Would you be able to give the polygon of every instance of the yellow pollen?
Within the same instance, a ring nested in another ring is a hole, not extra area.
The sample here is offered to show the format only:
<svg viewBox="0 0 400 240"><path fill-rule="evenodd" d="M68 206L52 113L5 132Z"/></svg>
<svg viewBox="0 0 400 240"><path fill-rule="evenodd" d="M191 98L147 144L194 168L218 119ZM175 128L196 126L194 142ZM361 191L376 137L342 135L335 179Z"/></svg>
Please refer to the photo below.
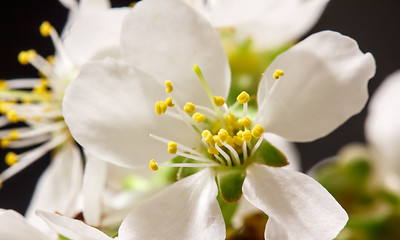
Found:
<svg viewBox="0 0 400 240"><path fill-rule="evenodd" d="M239 146L242 146L244 142L242 138L237 136L234 136L232 139L233 143Z"/></svg>
<svg viewBox="0 0 400 240"><path fill-rule="evenodd" d="M51 33L54 29L51 24L47 21L44 21L40 26L39 31L40 29L40 32L43 37L47 37L50 36Z"/></svg>
<svg viewBox="0 0 400 240"><path fill-rule="evenodd" d="M6 138L2 139L0 141L0 147L3 148L7 148L9 146L10 140Z"/></svg>
<svg viewBox="0 0 400 240"><path fill-rule="evenodd" d="M214 142L217 143L218 146L223 146L223 145L219 136L218 135L214 135L213 138Z"/></svg>
<svg viewBox="0 0 400 240"><path fill-rule="evenodd" d="M279 79L279 77L284 75L284 71L280 69L276 69L273 75L274 80L275 79Z"/></svg>
<svg viewBox="0 0 400 240"><path fill-rule="evenodd" d="M151 159L149 163L149 166L152 171L157 171L158 170L158 166L154 159Z"/></svg>
<svg viewBox="0 0 400 240"><path fill-rule="evenodd" d="M167 108L167 103L166 103L162 101L157 101L155 105L155 112L159 115L160 115L166 112Z"/></svg>
<svg viewBox="0 0 400 240"><path fill-rule="evenodd" d="M170 80L166 80L168 81L165 81L166 91L166 93L169 93L173 91L173 89L172 82Z"/></svg>
<svg viewBox="0 0 400 240"><path fill-rule="evenodd" d="M250 142L252 138L251 133L249 130L247 130L243 132L242 137L243 141L248 142Z"/></svg>
<svg viewBox="0 0 400 240"><path fill-rule="evenodd" d="M241 104L243 104L249 102L250 98L249 94L247 92L243 91L244 92L241 92L237 98L237 101Z"/></svg>
<svg viewBox="0 0 400 240"><path fill-rule="evenodd" d="M169 97L167 97L165 101L165 103L166 103L168 107L173 107L176 105L171 101L173 100Z"/></svg>
<svg viewBox="0 0 400 240"><path fill-rule="evenodd" d="M8 85L6 80L0 80L0 90L4 90L2 91L7 90L8 90Z"/></svg>
<svg viewBox="0 0 400 240"><path fill-rule="evenodd" d="M225 99L222 97L218 96L214 96L213 98L215 105L219 107L224 105L225 103Z"/></svg>
<svg viewBox="0 0 400 240"><path fill-rule="evenodd" d="M31 50L25 51L21 51L18 56L18 60L22 65L26 65L29 64L29 61L36 56L36 51L32 49Z"/></svg>
<svg viewBox="0 0 400 240"><path fill-rule="evenodd" d="M9 139L12 140L18 140L19 138L19 131L14 129L12 130L10 130L9 135Z"/></svg>
<svg viewBox="0 0 400 240"><path fill-rule="evenodd" d="M261 138L261 137L264 132L264 130L262 126L257 124L252 130L251 132L253 137L256 138Z"/></svg>
<svg viewBox="0 0 400 240"><path fill-rule="evenodd" d="M55 59L53 55L49 55L51 56L46 57L46 60L52 65L54 65L54 61Z"/></svg>
<svg viewBox="0 0 400 240"><path fill-rule="evenodd" d="M214 147L212 146L208 148L208 153L211 154L215 155L219 155L219 153L217 149Z"/></svg>
<svg viewBox="0 0 400 240"><path fill-rule="evenodd" d="M6 115L10 122L13 123L17 123L18 121L18 116L17 111L13 110L11 110L7 112Z"/></svg>
<svg viewBox="0 0 400 240"><path fill-rule="evenodd" d="M196 108L194 104L190 102L187 102L184 107L185 108L183 108L185 112L189 114L193 114L195 112Z"/></svg>
<svg viewBox="0 0 400 240"><path fill-rule="evenodd" d="M192 115L192 119L196 122L198 123L200 122L204 122L206 120L205 115L202 114L198 112L196 112L196 113Z"/></svg>
<svg viewBox="0 0 400 240"><path fill-rule="evenodd" d="M18 161L18 155L12 152L9 152L5 157L5 161L8 166L11 166L17 163Z"/></svg>
<svg viewBox="0 0 400 240"><path fill-rule="evenodd" d="M236 135L241 138L242 138L243 134L243 131L241 130L239 130Z"/></svg>
<svg viewBox="0 0 400 240"><path fill-rule="evenodd" d="M247 117L242 117L244 118L240 119L240 123L244 125L243 126L247 129L250 129L251 125L251 120L246 116Z"/></svg>
<svg viewBox="0 0 400 240"><path fill-rule="evenodd" d="M168 143L168 152L171 154L176 154L177 150L177 145L176 143L171 141L171 142Z"/></svg>
<svg viewBox="0 0 400 240"><path fill-rule="evenodd" d="M220 129L218 133L218 136L221 141L224 142L226 141L229 135L229 133L224 129Z"/></svg>

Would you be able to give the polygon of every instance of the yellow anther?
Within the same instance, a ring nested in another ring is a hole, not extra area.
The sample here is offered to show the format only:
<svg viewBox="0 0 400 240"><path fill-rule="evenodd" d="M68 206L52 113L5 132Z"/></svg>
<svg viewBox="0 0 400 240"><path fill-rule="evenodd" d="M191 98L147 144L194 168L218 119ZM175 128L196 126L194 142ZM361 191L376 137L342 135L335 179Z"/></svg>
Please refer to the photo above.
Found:
<svg viewBox="0 0 400 240"><path fill-rule="evenodd" d="M155 112L159 115L160 115L166 112L167 108L167 103L166 103L162 101L157 101L155 105Z"/></svg>
<svg viewBox="0 0 400 240"><path fill-rule="evenodd" d="M130 3L129 6L129 7L133 8L136 4L136 2L132 2L134 3Z"/></svg>
<svg viewBox="0 0 400 240"><path fill-rule="evenodd" d="M241 92L237 98L237 101L241 104L243 104L249 102L250 98L249 94L247 92L243 91L244 92Z"/></svg>
<svg viewBox="0 0 400 240"><path fill-rule="evenodd" d="M236 122L236 117L233 113L229 113L229 115L225 114L224 117L226 122L230 125L234 126Z"/></svg>
<svg viewBox="0 0 400 240"><path fill-rule="evenodd" d="M239 130L236 135L241 138L242 138L243 134L243 131L241 130Z"/></svg>
<svg viewBox="0 0 400 240"><path fill-rule="evenodd" d="M48 56L47 55L46 59L48 62L49 63L52 65L54 65L54 63L55 57L52 55Z"/></svg>
<svg viewBox="0 0 400 240"><path fill-rule="evenodd" d="M168 143L168 152L171 154L176 154L177 150L177 145L176 143L171 141L171 142Z"/></svg>
<svg viewBox="0 0 400 240"><path fill-rule="evenodd" d="M169 93L173 91L173 89L172 82L170 80L166 80L168 81L165 81L166 91L166 93Z"/></svg>
<svg viewBox="0 0 400 240"><path fill-rule="evenodd" d="M228 135L228 136L225 141L225 143L232 146L233 144L233 138L232 137Z"/></svg>
<svg viewBox="0 0 400 240"><path fill-rule="evenodd" d="M261 137L264 132L264 130L262 126L257 124L252 130L251 132L253 137L256 138L261 138Z"/></svg>
<svg viewBox="0 0 400 240"><path fill-rule="evenodd" d="M51 24L47 21L44 21L40 26L39 31L40 29L40 32L43 37L47 37L50 36L51 33L54 29Z"/></svg>
<svg viewBox="0 0 400 240"><path fill-rule="evenodd" d="M18 140L19 138L19 131L15 129L11 130L10 130L9 134L7 135L9 135L9 139L12 140Z"/></svg>
<svg viewBox="0 0 400 240"><path fill-rule="evenodd" d="M224 142L226 141L229 135L229 133L224 129L220 129L218 133L218 136L221 141Z"/></svg>
<svg viewBox="0 0 400 240"><path fill-rule="evenodd" d="M205 115L202 114L198 112L194 114L193 113L192 118L193 120L198 123L200 122L204 122L206 120Z"/></svg>
<svg viewBox="0 0 400 240"><path fill-rule="evenodd" d="M0 179L0 190L2 188L3 184L3 183Z"/></svg>
<svg viewBox="0 0 400 240"><path fill-rule="evenodd" d="M8 166L11 166L18 162L18 155L12 152L9 152L5 157L5 161Z"/></svg>
<svg viewBox="0 0 400 240"><path fill-rule="evenodd" d="M7 111L6 115L8 119L11 123L17 123L18 121L18 115L16 110L9 110L11 111Z"/></svg>
<svg viewBox="0 0 400 240"><path fill-rule="evenodd" d="M151 159L149 163L149 166L152 171L157 171L158 170L158 166L154 159Z"/></svg>
<svg viewBox="0 0 400 240"><path fill-rule="evenodd" d="M5 139L1 139L0 142L0 147L3 148L7 148L9 146L10 142L11 141L7 138L3 138Z"/></svg>
<svg viewBox="0 0 400 240"><path fill-rule="evenodd" d="M0 80L0 90L4 90L2 91L7 90L9 89L8 86L8 85L6 80Z"/></svg>
<svg viewBox="0 0 400 240"><path fill-rule="evenodd" d="M225 103L225 99L222 97L218 96L214 96L213 98L215 105L219 107L224 105Z"/></svg>
<svg viewBox="0 0 400 240"><path fill-rule="evenodd" d="M194 104L190 102L187 102L184 107L185 108L183 108L185 112L189 114L193 114L195 112L196 108Z"/></svg>
<svg viewBox="0 0 400 240"><path fill-rule="evenodd" d="M29 64L29 61L36 56L36 51L32 49L31 50L25 51L21 51L18 56L18 60L22 65L26 65Z"/></svg>
<svg viewBox="0 0 400 240"><path fill-rule="evenodd" d="M251 121L249 117L248 119L247 115L246 117L244 117L240 119L240 123L244 125L243 126L247 129L250 129L251 125Z"/></svg>
<svg viewBox="0 0 400 240"><path fill-rule="evenodd" d="M217 149L214 147L212 146L208 148L208 153L211 154L215 155L219 155L219 153Z"/></svg>
<svg viewBox="0 0 400 240"><path fill-rule="evenodd" d="M232 139L233 143L239 146L242 146L244 142L242 138L237 136L234 136Z"/></svg>
<svg viewBox="0 0 400 240"><path fill-rule="evenodd" d="M242 136L242 140L246 142L250 142L252 138L251 133L249 130L245 130L247 131L244 131Z"/></svg>
<svg viewBox="0 0 400 240"><path fill-rule="evenodd" d="M223 146L223 145L219 136L218 135L214 135L213 138L214 142L217 143L218 146Z"/></svg>
<svg viewBox="0 0 400 240"><path fill-rule="evenodd" d="M169 97L167 97L165 101L165 103L166 103L168 107L174 107L175 105L174 103L173 105L172 99Z"/></svg>
<svg viewBox="0 0 400 240"><path fill-rule="evenodd" d="M201 134L202 138L206 138L210 135L212 135L210 131L208 130L203 130L202 135Z"/></svg>
<svg viewBox="0 0 400 240"><path fill-rule="evenodd" d="M278 79L279 77L284 75L284 71L280 69L276 69L273 75L274 80L275 79Z"/></svg>
<svg viewBox="0 0 400 240"><path fill-rule="evenodd" d="M0 114L4 114L3 115L7 113L9 109L9 104L5 101L1 101L0 99Z"/></svg>

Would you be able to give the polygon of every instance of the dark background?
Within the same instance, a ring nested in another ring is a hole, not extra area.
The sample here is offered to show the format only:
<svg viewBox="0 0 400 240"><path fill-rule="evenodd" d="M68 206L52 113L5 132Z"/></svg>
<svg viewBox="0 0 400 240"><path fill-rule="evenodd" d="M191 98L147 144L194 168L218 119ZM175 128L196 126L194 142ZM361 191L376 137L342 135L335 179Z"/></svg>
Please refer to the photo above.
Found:
<svg viewBox="0 0 400 240"><path fill-rule="evenodd" d="M306 36L312 33L327 29L338 31L355 39L363 52L371 52L375 57L377 65L376 76L369 82L369 91L371 96L384 78L391 73L400 68L400 3L395 0L331 0L324 14L318 23ZM0 79L9 79L21 77L37 77L37 72L33 67L20 65L17 60L17 56L20 51L33 48L40 54L44 56L53 54L54 50L50 39L41 37L38 29L41 23L47 19L60 33L69 12L56 0L26 0L24 1L0 1ZM328 136L313 142L297 144L301 154L303 170L307 170L317 162L327 157L332 156L344 145L351 142L364 142L364 121L367 114L366 108L361 113L353 117L343 125ZM23 213L25 210L37 180L41 173L49 163L49 154L13 178L5 182L3 187L0 191L0 208L11 208ZM133 1L112 1L113 6L125 6ZM0 170L7 167L1 160ZM4 150L0 150L0 158L4 157Z"/></svg>

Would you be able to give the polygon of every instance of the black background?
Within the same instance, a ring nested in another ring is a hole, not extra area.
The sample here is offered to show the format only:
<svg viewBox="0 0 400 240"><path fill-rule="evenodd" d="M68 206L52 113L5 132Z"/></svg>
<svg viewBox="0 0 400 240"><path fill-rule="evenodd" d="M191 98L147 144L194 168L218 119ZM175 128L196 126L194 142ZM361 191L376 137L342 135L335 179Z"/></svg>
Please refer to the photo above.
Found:
<svg viewBox="0 0 400 240"><path fill-rule="evenodd" d="M377 65L376 76L370 80L369 87L370 96L376 89L386 76L400 68L400 4L395 0L331 0L326 10L317 25L306 35L323 30L331 30L338 31L355 39L363 52L371 52L375 57ZM57 0L27 0L23 1L0 1L0 79L9 79L21 77L37 77L37 72L33 67L20 65L17 60L18 53L22 50L34 49L43 56L51 55L54 51L51 40L40 35L38 28L43 21L48 20L60 32L65 22L68 12ZM351 142L364 142L364 121L368 111L364 109L361 113L353 117L343 125L326 137L310 143L302 143L297 145L301 154L303 170L306 170L319 161L327 157L332 156L344 145ZM11 208L23 213L27 205L38 178L49 162L49 154L11 179L5 182L3 187L0 191L0 208ZM113 6L125 6L133 1L118 0L120 1L112 1ZM1 170L7 167L2 161L0 165ZM4 151L1 150L0 158L4 157Z"/></svg>

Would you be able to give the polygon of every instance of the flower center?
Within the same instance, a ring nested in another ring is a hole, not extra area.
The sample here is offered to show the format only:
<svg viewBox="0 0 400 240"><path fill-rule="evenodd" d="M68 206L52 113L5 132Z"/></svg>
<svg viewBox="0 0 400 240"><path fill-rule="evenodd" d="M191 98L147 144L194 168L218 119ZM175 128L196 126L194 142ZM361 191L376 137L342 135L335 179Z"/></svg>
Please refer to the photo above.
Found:
<svg viewBox="0 0 400 240"><path fill-rule="evenodd" d="M166 167L245 167L253 161L249 157L254 154L260 146L264 139L263 136L264 131L263 127L257 124L253 124L251 119L247 116L248 106L250 99L249 94L244 91L237 96L237 102L229 108L226 103L223 97L213 95L198 65L194 65L193 70L197 75L214 108L214 109L188 102L182 107L175 103L172 93L174 88L171 81L165 81L166 91L168 96L165 101L158 101L155 105L155 112L159 115L163 114L180 120L186 123L188 127L195 130L196 137L201 141L201 146L197 149L193 149L175 141L151 134L152 138L167 144L167 151L171 154L175 154L188 159L195 160L188 163L166 163L158 165L153 158L150 162L150 169L157 170L159 166ZM239 104L243 105L242 116L238 117L231 110ZM273 77L277 79L284 74L282 70L276 70Z"/></svg>

